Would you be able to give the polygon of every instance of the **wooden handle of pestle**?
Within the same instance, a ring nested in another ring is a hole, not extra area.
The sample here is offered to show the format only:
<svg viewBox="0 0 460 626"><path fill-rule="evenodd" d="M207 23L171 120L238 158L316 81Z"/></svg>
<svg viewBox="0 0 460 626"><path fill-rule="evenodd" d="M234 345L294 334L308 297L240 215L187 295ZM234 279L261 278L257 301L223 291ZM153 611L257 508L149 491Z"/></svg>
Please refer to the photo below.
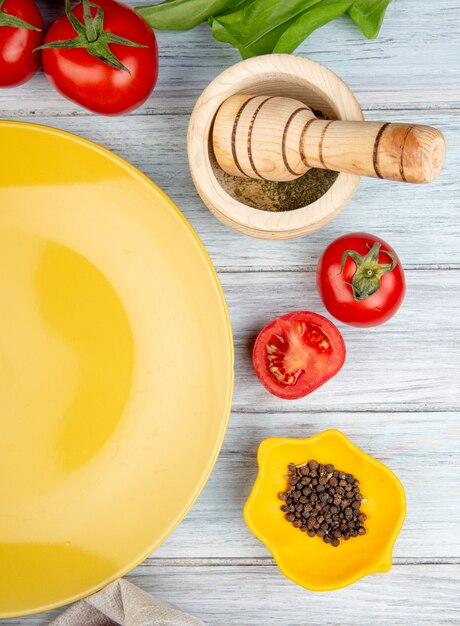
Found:
<svg viewBox="0 0 460 626"><path fill-rule="evenodd" d="M398 123L329 121L323 120L314 120L304 135L300 151L309 167L321 168L402 182L419 183L432 182L438 175L444 162L445 154L444 140L440 131L428 126Z"/></svg>
<svg viewBox="0 0 460 626"><path fill-rule="evenodd" d="M216 116L213 129L213 147L218 162L222 169L230 174L279 181L292 180L302 175L310 168L321 168L364 176L388 179L401 182L422 183L433 181L441 171L445 158L445 142L441 132L432 127L412 124L331 120L317 119L309 108L298 100L280 97L236 95L231 97L223 103Z"/></svg>

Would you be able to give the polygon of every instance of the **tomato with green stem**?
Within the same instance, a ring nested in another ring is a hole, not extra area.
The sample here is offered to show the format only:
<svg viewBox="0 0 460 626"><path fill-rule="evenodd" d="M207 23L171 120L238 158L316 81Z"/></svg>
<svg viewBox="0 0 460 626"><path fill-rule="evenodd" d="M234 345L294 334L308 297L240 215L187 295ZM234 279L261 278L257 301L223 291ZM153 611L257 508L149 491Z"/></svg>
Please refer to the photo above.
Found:
<svg viewBox="0 0 460 626"><path fill-rule="evenodd" d="M113 0L83 0L72 10L70 0L66 0L66 14L53 23L46 34L42 55L44 71L50 81L65 97L94 112L109 115L114 115L126 113L138 107L147 99L155 86L158 74L158 50L155 36L151 28L134 10Z"/></svg>
<svg viewBox="0 0 460 626"><path fill-rule="evenodd" d="M333 323L321 315L307 310L284 315L267 324L259 334L256 340L253 351L253 363L256 374L263 386L272 394L284 399L297 399L305 396L322 385L340 370L345 360L346 350L342 335Z"/></svg>
<svg viewBox="0 0 460 626"><path fill-rule="evenodd" d="M19 85L30 79L37 71L40 65L40 53L35 50L42 42L44 34L44 23L39 10L33 0L0 0L0 87L11 87Z"/></svg>
<svg viewBox="0 0 460 626"><path fill-rule="evenodd" d="M331 315L345 323L356 326L372 326L384 323L394 315L399 308L405 296L405 278L401 263L394 249L378 237L365 233L353 233L338 238L327 247L320 259L317 270L317 286L324 305Z"/></svg>

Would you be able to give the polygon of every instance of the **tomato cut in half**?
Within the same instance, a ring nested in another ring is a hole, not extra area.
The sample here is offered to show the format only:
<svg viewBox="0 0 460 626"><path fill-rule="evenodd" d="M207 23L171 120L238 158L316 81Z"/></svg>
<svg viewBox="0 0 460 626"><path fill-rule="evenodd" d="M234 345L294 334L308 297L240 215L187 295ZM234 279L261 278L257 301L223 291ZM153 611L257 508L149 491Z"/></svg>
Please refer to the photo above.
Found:
<svg viewBox="0 0 460 626"><path fill-rule="evenodd" d="M340 370L345 360L346 350L342 335L333 323L321 315L306 311L288 313L272 321L258 334L253 351L253 363L256 374L264 387L272 394L284 399L297 399L307 395L322 385Z"/></svg>

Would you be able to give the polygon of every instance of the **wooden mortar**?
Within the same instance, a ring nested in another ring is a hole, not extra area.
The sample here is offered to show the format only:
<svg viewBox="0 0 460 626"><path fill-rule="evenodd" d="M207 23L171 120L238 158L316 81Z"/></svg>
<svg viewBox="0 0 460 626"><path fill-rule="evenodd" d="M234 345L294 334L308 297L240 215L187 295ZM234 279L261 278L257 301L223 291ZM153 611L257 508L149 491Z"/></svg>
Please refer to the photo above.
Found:
<svg viewBox="0 0 460 626"><path fill-rule="evenodd" d="M281 54L272 54L245 60L227 69L213 80L200 96L191 115L187 136L189 164L193 181L204 203L221 221L244 234L267 239L285 239L303 236L320 228L333 219L350 200L359 184L360 176L347 173L339 173L335 181L326 193L314 202L304 207L284 212L270 212L247 206L234 198L219 184L213 169L210 156L212 127L217 112L224 101L236 94L283 96L298 99L313 110L320 111L329 119L352 121L363 121L363 115L357 100L344 82L333 72L316 62L293 55Z"/></svg>

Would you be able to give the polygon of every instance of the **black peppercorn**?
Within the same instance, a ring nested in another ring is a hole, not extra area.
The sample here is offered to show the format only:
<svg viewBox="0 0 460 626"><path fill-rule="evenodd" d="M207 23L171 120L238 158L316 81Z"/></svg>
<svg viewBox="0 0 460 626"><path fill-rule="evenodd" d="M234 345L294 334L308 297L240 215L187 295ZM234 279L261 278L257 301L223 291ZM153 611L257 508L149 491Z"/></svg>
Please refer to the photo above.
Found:
<svg viewBox="0 0 460 626"><path fill-rule="evenodd" d="M317 535L326 543L330 543L333 547L337 547L341 540L349 540L350 538L364 535L366 530L363 524L366 519L366 514L360 512L362 495L358 486L359 481L352 475L335 469L332 464L321 464L313 460L299 466L292 464L288 465L288 488L286 492L281 492L278 496L283 503L280 508L285 515L286 520L292 523L295 527L313 537Z"/></svg>

